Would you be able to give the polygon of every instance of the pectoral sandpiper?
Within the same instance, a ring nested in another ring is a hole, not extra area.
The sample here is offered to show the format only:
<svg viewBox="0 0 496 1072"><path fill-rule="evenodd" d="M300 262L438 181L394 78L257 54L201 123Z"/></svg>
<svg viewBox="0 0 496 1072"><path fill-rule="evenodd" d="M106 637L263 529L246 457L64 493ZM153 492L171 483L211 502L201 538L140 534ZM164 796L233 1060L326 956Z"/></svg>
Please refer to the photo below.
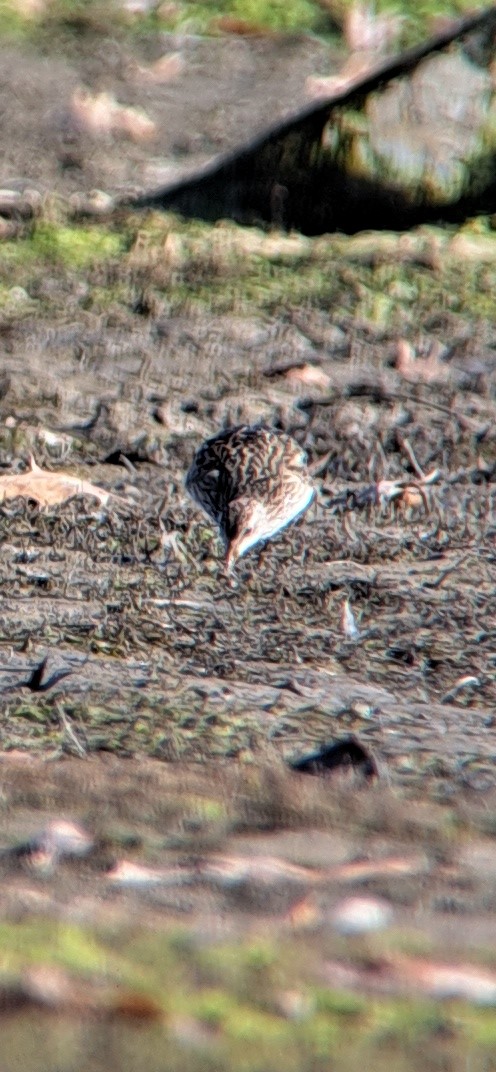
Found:
<svg viewBox="0 0 496 1072"><path fill-rule="evenodd" d="M224 431L207 440L198 450L187 474L185 484L190 495L217 524L226 549L226 564L228 569L256 544L272 537L304 512L310 504L315 494L314 484L307 466L305 453L289 435L260 426L241 426Z"/></svg>

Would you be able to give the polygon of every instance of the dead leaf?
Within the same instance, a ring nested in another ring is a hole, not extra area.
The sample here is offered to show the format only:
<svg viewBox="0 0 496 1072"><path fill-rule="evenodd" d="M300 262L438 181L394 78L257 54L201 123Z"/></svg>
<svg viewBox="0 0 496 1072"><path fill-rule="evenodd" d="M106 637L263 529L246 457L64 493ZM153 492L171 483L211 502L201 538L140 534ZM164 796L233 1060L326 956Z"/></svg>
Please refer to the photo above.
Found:
<svg viewBox="0 0 496 1072"><path fill-rule="evenodd" d="M40 963L32 965L23 972L18 989L25 1005L26 1002L62 1013L92 1013L107 1019L123 1018L129 1020L156 1020L162 1017L163 1009L151 995L144 993L112 985L108 987L96 986L90 981L80 981L75 979L66 971L58 966Z"/></svg>
<svg viewBox="0 0 496 1072"><path fill-rule="evenodd" d="M181 885L190 881L194 875L191 869L174 867L162 869L154 869L122 859L116 863L112 870L107 873L107 879L117 886L143 888L159 885Z"/></svg>
<svg viewBox="0 0 496 1072"><path fill-rule="evenodd" d="M163 1016L163 1010L159 1003L150 995L142 993L138 991L127 990L127 991L116 992L113 1003L109 1002L107 1009L107 1016L139 1021L160 1020Z"/></svg>
<svg viewBox="0 0 496 1072"><path fill-rule="evenodd" d="M115 200L113 196L99 189L94 189L87 192L77 192L71 195L69 201L71 213L76 216L103 216L112 212L115 207Z"/></svg>
<svg viewBox="0 0 496 1072"><path fill-rule="evenodd" d="M214 855L199 868L198 872L202 878L219 886L231 888L236 885L250 882L269 888L290 881L300 884L323 881L324 873L317 868L303 867L273 856L259 854L248 857L235 855L226 856Z"/></svg>
<svg viewBox="0 0 496 1072"><path fill-rule="evenodd" d="M137 66L133 72L134 76L136 80L155 84L164 84L175 80L185 70L185 62L184 58L180 52L174 52L163 55L148 67Z"/></svg>
<svg viewBox="0 0 496 1072"><path fill-rule="evenodd" d="M271 37L271 32L262 24L258 23L234 16L227 15L214 18L210 24L212 30L226 34L232 34L238 36L260 36Z"/></svg>
<svg viewBox="0 0 496 1072"><path fill-rule="evenodd" d="M156 124L142 110L119 104L112 94L105 92L94 95L80 87L73 92L70 107L73 118L82 129L95 138L107 137L113 134L119 133L138 143L151 139L156 134Z"/></svg>
<svg viewBox="0 0 496 1072"><path fill-rule="evenodd" d="M394 45L404 22L404 17L388 13L376 14L371 5L358 3L351 6L346 13L343 30L346 43L351 53L339 72L330 76L311 76L307 78L305 86L308 95L316 99L329 97L344 90L373 70L378 58Z"/></svg>
<svg viewBox="0 0 496 1072"><path fill-rule="evenodd" d="M437 383L446 381L449 376L449 367L441 359L445 349L435 341L427 357L417 357L413 347L406 339L399 339L397 346L396 368L402 377L410 382L416 383L420 381L426 383Z"/></svg>
<svg viewBox="0 0 496 1072"><path fill-rule="evenodd" d="M470 1001L478 1005L496 1005L496 976L494 972L474 964L446 964L413 958L399 958L392 962L392 966L403 979L420 988L431 997L444 1000L451 999L458 999Z"/></svg>
<svg viewBox="0 0 496 1072"><path fill-rule="evenodd" d="M295 929L300 930L311 929L315 927L322 919L323 914L316 900L313 891L292 905L285 918L285 922Z"/></svg>
<svg viewBox="0 0 496 1072"><path fill-rule="evenodd" d="M371 880L384 877L397 876L410 877L414 875L424 874L430 870L430 865L426 856L422 854L417 854L412 856L391 856L374 860L361 860L339 865L330 872L332 878L338 881L367 883Z"/></svg>
<svg viewBox="0 0 496 1072"><path fill-rule="evenodd" d="M305 83L306 93L312 98L317 99L330 97L343 91L371 71L373 66L373 58L367 53L356 53L351 55L338 73L330 76L308 76Z"/></svg>
<svg viewBox="0 0 496 1072"><path fill-rule="evenodd" d="M328 389L330 382L330 378L322 369L317 366L306 364L305 365L289 369L285 375L286 380L296 385L313 386Z"/></svg>
<svg viewBox="0 0 496 1072"><path fill-rule="evenodd" d="M429 509L429 503L425 488L437 482L441 475L439 468L433 470L419 479L410 481L406 480L380 480L376 485L376 501L384 508L387 504L392 502L406 509L411 509L422 507L427 513Z"/></svg>
<svg viewBox="0 0 496 1072"><path fill-rule="evenodd" d="M404 17L393 13L385 13L377 14L371 4L355 3L347 11L344 24L344 33L347 44L351 52L382 53L395 43L404 22Z"/></svg>
<svg viewBox="0 0 496 1072"><path fill-rule="evenodd" d="M31 468L27 473L7 475L0 477L0 502L19 497L35 500L40 506L50 506L59 504L77 496L87 495L95 498L103 505L107 504L111 496L110 492L89 482L62 472L52 472L41 469L31 455Z"/></svg>

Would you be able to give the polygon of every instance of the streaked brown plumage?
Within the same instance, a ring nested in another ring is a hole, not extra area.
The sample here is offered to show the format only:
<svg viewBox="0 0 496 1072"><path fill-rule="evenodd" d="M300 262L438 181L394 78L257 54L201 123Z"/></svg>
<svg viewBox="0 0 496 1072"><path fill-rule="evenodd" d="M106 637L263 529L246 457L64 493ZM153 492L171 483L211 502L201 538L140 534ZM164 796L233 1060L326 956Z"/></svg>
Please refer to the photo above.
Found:
<svg viewBox="0 0 496 1072"><path fill-rule="evenodd" d="M305 453L291 437L283 433L260 426L246 426L242 425L222 432L206 441L198 450L186 477L186 488L193 498L217 524L225 544L227 565L230 569L235 561L261 540L269 539L305 511L314 497L315 489L307 466Z"/></svg>

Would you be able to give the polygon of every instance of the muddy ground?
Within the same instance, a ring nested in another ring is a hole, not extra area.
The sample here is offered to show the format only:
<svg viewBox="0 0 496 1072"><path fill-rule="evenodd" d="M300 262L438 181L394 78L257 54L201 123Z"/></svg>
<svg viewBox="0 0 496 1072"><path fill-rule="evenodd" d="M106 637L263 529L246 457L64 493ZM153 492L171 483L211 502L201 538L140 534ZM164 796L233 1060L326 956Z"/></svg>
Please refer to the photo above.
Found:
<svg viewBox="0 0 496 1072"><path fill-rule="evenodd" d="M491 1013L477 1006L495 1004L495 552L495 346L493 261L476 257L480 230L311 240L220 225L210 228L156 215L126 216L77 230L68 203L74 191L148 185L152 174L231 145L270 107L271 117L286 111L283 86L302 93L306 75L327 70L328 52L314 41L187 40L182 75L159 93L163 118L171 107L175 132L148 147L111 136L91 142L67 123L67 100L80 83L150 111L151 88L139 89L133 62L154 59L164 44L125 40L58 49L56 62L18 45L3 53L6 83L16 89L1 132L2 185L14 189L20 176L43 194L41 214L2 247L0 340L2 369L0 452L1 475L27 470L30 452L46 469L69 471L114 493L106 506L87 496L53 508L18 499L3 502L0 513L1 838L4 1068L167 1068L318 1069L382 1065L393 1053L397 1068L464 1067L469 1049L487 1070L496 1027ZM225 577L218 537L184 494L183 475L200 440L227 423L261 420L291 432L320 466L318 501L301 522L238 565L235 579ZM347 764L326 776L294 773L289 764L317 746L354 735L372 756L379 775L370 780ZM380 483L381 503L338 510L335 495L383 481L404 482L409 492ZM355 931L339 923L338 909L349 896L367 899ZM90 840L73 845L52 823L61 819L79 822ZM457 966L458 975L436 976L438 965Z"/></svg>

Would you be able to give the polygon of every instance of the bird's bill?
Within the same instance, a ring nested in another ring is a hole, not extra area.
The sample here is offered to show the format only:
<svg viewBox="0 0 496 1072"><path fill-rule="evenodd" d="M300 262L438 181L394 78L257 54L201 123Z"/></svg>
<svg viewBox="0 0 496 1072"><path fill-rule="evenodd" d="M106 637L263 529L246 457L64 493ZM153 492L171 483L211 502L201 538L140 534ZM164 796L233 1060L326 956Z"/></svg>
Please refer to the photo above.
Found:
<svg viewBox="0 0 496 1072"><path fill-rule="evenodd" d="M242 531L228 542L225 561L228 572L232 571L237 561L262 539L265 538L263 534L248 532L243 528Z"/></svg>
<svg viewBox="0 0 496 1072"><path fill-rule="evenodd" d="M259 537L255 536L250 539L243 530L243 532L230 540L227 544L225 562L226 568L228 572L232 572L238 560L253 546L259 542Z"/></svg>
<svg viewBox="0 0 496 1072"><path fill-rule="evenodd" d="M231 573L233 570L238 557L239 557L235 543L235 541L233 541L228 545L225 557L225 565L227 573Z"/></svg>

